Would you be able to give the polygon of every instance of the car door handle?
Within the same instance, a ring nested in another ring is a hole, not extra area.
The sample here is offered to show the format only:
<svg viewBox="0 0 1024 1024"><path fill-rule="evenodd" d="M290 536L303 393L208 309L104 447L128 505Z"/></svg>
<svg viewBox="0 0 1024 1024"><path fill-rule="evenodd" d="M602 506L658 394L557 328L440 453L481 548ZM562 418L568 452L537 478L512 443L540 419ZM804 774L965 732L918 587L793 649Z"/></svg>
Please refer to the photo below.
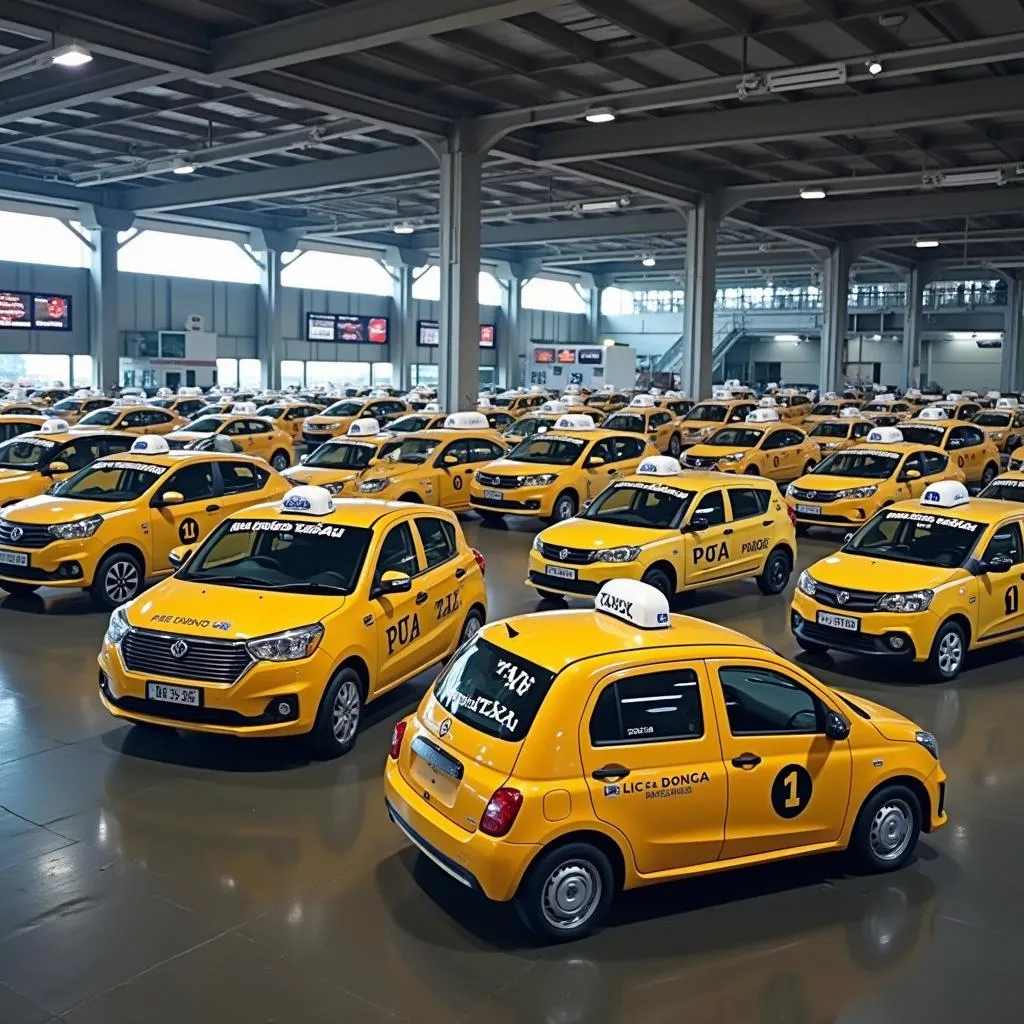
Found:
<svg viewBox="0 0 1024 1024"><path fill-rule="evenodd" d="M221 506L217 504L211 504L206 507L205 512L210 513L217 512L221 510Z"/></svg>
<svg viewBox="0 0 1024 1024"><path fill-rule="evenodd" d="M455 571L454 575L456 579L462 579L466 574L466 570L463 568L459 568Z"/></svg>
<svg viewBox="0 0 1024 1024"><path fill-rule="evenodd" d="M627 777L630 773L629 769L621 765L610 764L592 771L592 778L599 780L622 778Z"/></svg>
<svg viewBox="0 0 1024 1024"><path fill-rule="evenodd" d="M761 757L753 753L747 752L732 759L731 763L733 766L745 769L751 769L761 763Z"/></svg>
<svg viewBox="0 0 1024 1024"><path fill-rule="evenodd" d="M608 471L608 475L615 475L617 474L617 470L615 469L609 469Z"/></svg>
<svg viewBox="0 0 1024 1024"><path fill-rule="evenodd" d="M428 598L428 594L425 592L419 592L416 597L415 602L418 605L422 604L426 602Z"/></svg>
<svg viewBox="0 0 1024 1024"><path fill-rule="evenodd" d="M762 522L762 526L765 527L770 527L772 524L772 520L768 519L770 520L763 520Z"/></svg>
<svg viewBox="0 0 1024 1024"><path fill-rule="evenodd" d="M723 531L724 535L730 535L734 532L732 528L727 528Z"/></svg>

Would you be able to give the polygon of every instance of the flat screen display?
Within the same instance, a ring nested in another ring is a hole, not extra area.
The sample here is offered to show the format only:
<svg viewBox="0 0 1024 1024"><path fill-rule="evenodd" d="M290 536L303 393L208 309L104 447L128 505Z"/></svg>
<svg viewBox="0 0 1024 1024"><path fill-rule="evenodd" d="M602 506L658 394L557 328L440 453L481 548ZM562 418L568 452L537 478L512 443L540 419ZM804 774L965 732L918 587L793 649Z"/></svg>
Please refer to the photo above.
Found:
<svg viewBox="0 0 1024 1024"><path fill-rule="evenodd" d="M6 291L0 291L0 329L71 330L71 301L70 296Z"/></svg>
<svg viewBox="0 0 1024 1024"><path fill-rule="evenodd" d="M561 364L576 364L576 353L575 349L562 348L557 351L557 362Z"/></svg>
<svg viewBox="0 0 1024 1024"><path fill-rule="evenodd" d="M437 320L419 320L417 324L417 345L425 347L435 347L439 346L440 326ZM480 324L479 348L495 348L496 329L494 324Z"/></svg>
<svg viewBox="0 0 1024 1024"><path fill-rule="evenodd" d="M553 348L542 347L534 350L535 362L539 364L553 364L555 361L556 350Z"/></svg>
<svg viewBox="0 0 1024 1024"><path fill-rule="evenodd" d="M579 349L577 353L579 364L596 366L602 364L603 356L603 349L599 348L586 348L584 349Z"/></svg>
<svg viewBox="0 0 1024 1024"><path fill-rule="evenodd" d="M389 320L385 317L344 314L320 313L306 313L306 339L311 342L334 342L354 344L386 344L389 339Z"/></svg>

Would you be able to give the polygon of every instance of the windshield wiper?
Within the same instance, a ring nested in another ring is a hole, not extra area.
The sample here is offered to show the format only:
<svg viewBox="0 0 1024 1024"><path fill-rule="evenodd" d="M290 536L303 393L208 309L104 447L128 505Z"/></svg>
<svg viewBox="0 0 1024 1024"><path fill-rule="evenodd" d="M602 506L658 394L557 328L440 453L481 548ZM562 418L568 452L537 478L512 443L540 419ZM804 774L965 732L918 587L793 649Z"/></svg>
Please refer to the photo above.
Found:
<svg viewBox="0 0 1024 1024"><path fill-rule="evenodd" d="M266 589L275 589L275 585L254 577L242 575L226 575L214 573L206 573L198 572L189 574L186 578L190 581L196 581L229 584L236 584L256 586Z"/></svg>

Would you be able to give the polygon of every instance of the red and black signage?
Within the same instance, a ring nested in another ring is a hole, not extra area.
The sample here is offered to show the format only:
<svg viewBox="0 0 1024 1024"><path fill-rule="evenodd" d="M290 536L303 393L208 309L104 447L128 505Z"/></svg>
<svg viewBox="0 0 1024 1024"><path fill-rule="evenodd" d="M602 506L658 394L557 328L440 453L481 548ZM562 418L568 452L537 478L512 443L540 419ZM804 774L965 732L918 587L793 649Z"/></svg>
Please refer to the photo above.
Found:
<svg viewBox="0 0 1024 1024"><path fill-rule="evenodd" d="M0 291L0 329L39 330L71 330L71 297L62 295Z"/></svg>
<svg viewBox="0 0 1024 1024"><path fill-rule="evenodd" d="M325 313L306 313L306 340L312 342L332 342L352 344L386 344L389 339L389 321L386 317Z"/></svg>

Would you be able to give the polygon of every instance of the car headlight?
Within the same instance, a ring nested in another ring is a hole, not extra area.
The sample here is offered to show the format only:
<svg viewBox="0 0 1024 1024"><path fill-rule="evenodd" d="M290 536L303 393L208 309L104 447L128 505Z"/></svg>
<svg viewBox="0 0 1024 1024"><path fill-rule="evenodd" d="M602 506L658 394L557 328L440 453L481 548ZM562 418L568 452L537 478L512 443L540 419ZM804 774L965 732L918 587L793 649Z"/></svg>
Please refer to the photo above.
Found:
<svg viewBox="0 0 1024 1024"><path fill-rule="evenodd" d="M859 487L841 490L835 493L834 500L840 500L853 498L857 499L870 497L876 493L879 488L875 485Z"/></svg>
<svg viewBox="0 0 1024 1024"><path fill-rule="evenodd" d="M521 476L517 478L517 486L522 487L547 486L557 481L557 474L540 474L538 475Z"/></svg>
<svg viewBox="0 0 1024 1024"><path fill-rule="evenodd" d="M799 590L808 596L814 597L816 591L817 583L805 569L799 576L797 586Z"/></svg>
<svg viewBox="0 0 1024 1024"><path fill-rule="evenodd" d="M719 461L722 462L739 462L746 458L748 453L745 451L722 456Z"/></svg>
<svg viewBox="0 0 1024 1024"><path fill-rule="evenodd" d="M107 639L113 644L118 644L131 630L131 626L128 620L127 615L126 606L118 606L111 614L106 633Z"/></svg>
<svg viewBox="0 0 1024 1024"><path fill-rule="evenodd" d="M380 478L361 482L358 489L362 493L376 493L385 489L389 483L388 479Z"/></svg>
<svg viewBox="0 0 1024 1024"><path fill-rule="evenodd" d="M933 756L937 760L939 756L938 746L936 737L930 732L922 730L918 730L915 735L915 741L927 749Z"/></svg>
<svg viewBox="0 0 1024 1024"><path fill-rule="evenodd" d="M539 534L534 536L532 544L532 550L540 552L542 547L542 543Z"/></svg>
<svg viewBox="0 0 1024 1024"><path fill-rule="evenodd" d="M594 556L595 561L599 561L617 563L622 563L634 561L639 556L641 549L637 546L621 546L623 547L610 548L597 551Z"/></svg>
<svg viewBox="0 0 1024 1024"><path fill-rule="evenodd" d="M1024 460L1017 460L1011 459L1008 463L1008 470L1013 471L1020 471L1024 465Z"/></svg>
<svg viewBox="0 0 1024 1024"><path fill-rule="evenodd" d="M879 611L902 612L917 612L927 610L934 596L934 591L929 588L915 591L902 593L893 593L884 595L877 601L877 607Z"/></svg>
<svg viewBox="0 0 1024 1024"><path fill-rule="evenodd" d="M344 483L327 483L322 485L331 495L338 495L344 488Z"/></svg>
<svg viewBox="0 0 1024 1024"><path fill-rule="evenodd" d="M61 540L87 538L92 536L102 524L103 520L102 516L97 514L74 522L55 524L48 527L48 532L54 537Z"/></svg>
<svg viewBox="0 0 1024 1024"><path fill-rule="evenodd" d="M303 659L313 654L318 647L324 633L324 628L319 623L285 631L249 641L246 646L251 656L257 660L279 662Z"/></svg>

